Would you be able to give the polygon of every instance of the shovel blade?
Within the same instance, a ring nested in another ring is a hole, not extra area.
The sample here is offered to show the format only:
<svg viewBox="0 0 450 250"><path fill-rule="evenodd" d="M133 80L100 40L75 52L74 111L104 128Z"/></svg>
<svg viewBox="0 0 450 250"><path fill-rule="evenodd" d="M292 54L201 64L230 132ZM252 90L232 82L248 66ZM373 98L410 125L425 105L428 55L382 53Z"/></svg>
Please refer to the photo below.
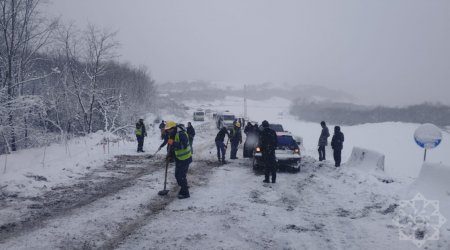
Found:
<svg viewBox="0 0 450 250"><path fill-rule="evenodd" d="M158 195L163 196L167 195L169 191L170 190L162 190L158 192Z"/></svg>

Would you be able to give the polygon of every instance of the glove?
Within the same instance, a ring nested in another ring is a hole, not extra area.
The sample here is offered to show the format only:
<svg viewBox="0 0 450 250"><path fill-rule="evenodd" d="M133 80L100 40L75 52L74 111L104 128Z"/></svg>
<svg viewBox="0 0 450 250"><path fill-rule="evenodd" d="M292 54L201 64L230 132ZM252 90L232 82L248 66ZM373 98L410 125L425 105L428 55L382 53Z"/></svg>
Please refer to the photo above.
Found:
<svg viewBox="0 0 450 250"><path fill-rule="evenodd" d="M172 145L174 141L173 139L168 139L167 145L168 143L168 145Z"/></svg>

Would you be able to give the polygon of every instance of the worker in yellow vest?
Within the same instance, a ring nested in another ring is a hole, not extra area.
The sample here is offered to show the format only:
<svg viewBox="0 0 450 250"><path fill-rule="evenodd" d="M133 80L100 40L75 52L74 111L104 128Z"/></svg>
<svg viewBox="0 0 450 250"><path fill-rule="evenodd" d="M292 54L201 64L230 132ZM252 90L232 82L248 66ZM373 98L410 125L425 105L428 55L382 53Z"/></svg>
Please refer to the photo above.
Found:
<svg viewBox="0 0 450 250"><path fill-rule="evenodd" d="M145 152L143 149L144 140L145 139L143 138L147 136L145 124L143 122L143 118L139 119L138 123L136 123L135 133L138 143L137 152Z"/></svg>
<svg viewBox="0 0 450 250"><path fill-rule="evenodd" d="M167 160L175 159L175 177L178 184L181 188L178 194L178 198L181 199L189 198L190 196L188 188L187 178L187 174L189 166L192 161L192 154L191 147L189 143L189 138L187 133L183 127L179 126L173 121L167 121L166 123L165 130L168 136L168 149Z"/></svg>

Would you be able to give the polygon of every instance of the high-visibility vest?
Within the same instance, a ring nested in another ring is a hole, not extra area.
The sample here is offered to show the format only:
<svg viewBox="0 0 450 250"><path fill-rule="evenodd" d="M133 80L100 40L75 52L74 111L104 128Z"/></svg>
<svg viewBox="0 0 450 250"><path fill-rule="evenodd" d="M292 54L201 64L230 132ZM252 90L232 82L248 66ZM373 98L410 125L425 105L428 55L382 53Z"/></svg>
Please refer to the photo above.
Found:
<svg viewBox="0 0 450 250"><path fill-rule="evenodd" d="M191 157L192 155L191 147L189 143L190 142L187 142L188 144L186 148L179 149L175 149L175 155L178 160L185 160ZM175 136L175 142L180 142L179 131ZM186 138L189 138L187 133L185 131L181 131L186 134Z"/></svg>
<svg viewBox="0 0 450 250"><path fill-rule="evenodd" d="M136 128L135 131L135 135L137 136L141 136L142 134L142 128Z"/></svg>

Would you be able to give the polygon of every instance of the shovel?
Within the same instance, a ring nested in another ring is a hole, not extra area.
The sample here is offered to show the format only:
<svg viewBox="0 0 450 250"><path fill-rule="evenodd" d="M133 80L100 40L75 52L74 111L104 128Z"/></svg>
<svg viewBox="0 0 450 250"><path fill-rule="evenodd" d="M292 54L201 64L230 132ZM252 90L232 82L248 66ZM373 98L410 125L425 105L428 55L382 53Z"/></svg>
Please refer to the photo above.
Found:
<svg viewBox="0 0 450 250"><path fill-rule="evenodd" d="M158 148L158 149L154 154L147 156L147 159L153 158L161 149L162 148Z"/></svg>
<svg viewBox="0 0 450 250"><path fill-rule="evenodd" d="M169 191L170 190L166 190L167 177L168 169L169 161L167 158L166 160L165 173L164 188L164 189L158 192L158 195L163 196L167 195Z"/></svg>

